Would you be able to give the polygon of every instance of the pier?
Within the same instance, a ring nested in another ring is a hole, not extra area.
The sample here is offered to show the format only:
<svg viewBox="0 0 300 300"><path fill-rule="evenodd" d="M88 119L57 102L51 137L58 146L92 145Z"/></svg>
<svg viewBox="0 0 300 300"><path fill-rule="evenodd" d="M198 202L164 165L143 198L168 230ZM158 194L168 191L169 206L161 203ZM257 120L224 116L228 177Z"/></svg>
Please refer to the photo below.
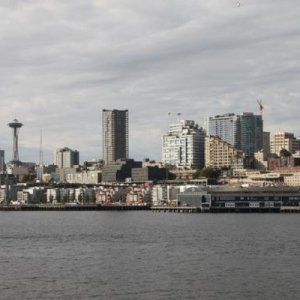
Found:
<svg viewBox="0 0 300 300"><path fill-rule="evenodd" d="M151 208L152 212L160 212L167 213L165 212L174 213L198 213L202 212L200 207L192 207L184 206L186 207L174 206L152 206Z"/></svg>
<svg viewBox="0 0 300 300"><path fill-rule="evenodd" d="M147 211L151 210L152 212L161 213L300 213L300 207L298 206L265 207L211 207L207 208L194 206L161 206L139 205L128 205L122 204L114 205L92 204L81 204L77 205L63 204L26 204L22 205L4 205L0 206L0 211Z"/></svg>
<svg viewBox="0 0 300 300"><path fill-rule="evenodd" d="M28 204L26 205L8 205L0 206L0 211L132 211L149 210L151 209L149 205L112 205L90 204L82 204L77 205L63 204Z"/></svg>

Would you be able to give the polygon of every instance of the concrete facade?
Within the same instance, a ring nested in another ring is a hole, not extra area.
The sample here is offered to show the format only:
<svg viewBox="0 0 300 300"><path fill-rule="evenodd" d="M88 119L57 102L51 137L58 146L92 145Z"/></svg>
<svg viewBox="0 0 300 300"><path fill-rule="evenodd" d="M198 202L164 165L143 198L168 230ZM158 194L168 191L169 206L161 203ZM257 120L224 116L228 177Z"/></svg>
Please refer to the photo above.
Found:
<svg viewBox="0 0 300 300"><path fill-rule="evenodd" d="M271 152L280 156L280 152L283 148L292 154L300 150L300 139L296 139L296 138L293 133L283 132L279 132L277 133L276 133L271 141Z"/></svg>
<svg viewBox="0 0 300 300"><path fill-rule="evenodd" d="M233 163L234 158L242 158L243 156L243 152L237 149L227 142L223 141L221 138L214 136L207 136L205 139L205 166L208 167L214 168L231 167Z"/></svg>

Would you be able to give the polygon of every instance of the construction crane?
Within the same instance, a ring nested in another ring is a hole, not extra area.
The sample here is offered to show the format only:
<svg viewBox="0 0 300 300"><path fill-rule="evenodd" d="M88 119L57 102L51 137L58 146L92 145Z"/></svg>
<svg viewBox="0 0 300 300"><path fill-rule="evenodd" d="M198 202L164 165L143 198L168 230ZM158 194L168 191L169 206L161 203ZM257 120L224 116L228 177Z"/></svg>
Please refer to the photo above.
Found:
<svg viewBox="0 0 300 300"><path fill-rule="evenodd" d="M263 113L264 108L262 100L259 100L259 98L257 101L260 111L261 116Z"/></svg>
<svg viewBox="0 0 300 300"><path fill-rule="evenodd" d="M175 115L180 116L182 114L180 113L168 112L169 117L171 115Z"/></svg>

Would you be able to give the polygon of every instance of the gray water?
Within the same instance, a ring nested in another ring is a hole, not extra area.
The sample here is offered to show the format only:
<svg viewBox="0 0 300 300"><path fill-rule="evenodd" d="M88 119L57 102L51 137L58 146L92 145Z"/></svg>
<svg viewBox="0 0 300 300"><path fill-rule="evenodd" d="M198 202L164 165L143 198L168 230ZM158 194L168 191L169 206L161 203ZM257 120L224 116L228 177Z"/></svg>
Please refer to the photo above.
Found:
<svg viewBox="0 0 300 300"><path fill-rule="evenodd" d="M300 299L300 216L296 214L178 214L143 212L0 212L0 299L144 299L273 299Z"/></svg>

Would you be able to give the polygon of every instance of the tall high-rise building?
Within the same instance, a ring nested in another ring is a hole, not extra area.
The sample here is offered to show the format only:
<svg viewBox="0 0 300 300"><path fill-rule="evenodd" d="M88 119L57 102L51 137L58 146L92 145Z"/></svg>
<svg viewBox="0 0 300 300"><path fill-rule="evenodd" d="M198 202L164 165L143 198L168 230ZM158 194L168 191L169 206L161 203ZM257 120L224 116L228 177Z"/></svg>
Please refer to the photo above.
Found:
<svg viewBox="0 0 300 300"><path fill-rule="evenodd" d="M56 150L54 160L54 164L58 166L58 168L71 168L75 165L79 165L79 152L76 150L74 150L74 151L67 147L63 147L65 148L58 149Z"/></svg>
<svg viewBox="0 0 300 300"><path fill-rule="evenodd" d="M107 165L119 159L128 159L129 155L128 127L128 110L108 110L104 109L102 112L102 120L103 142L103 159Z"/></svg>
<svg viewBox="0 0 300 300"><path fill-rule="evenodd" d="M169 126L169 132L162 137L162 161L165 163L174 165L178 166L194 168L200 168L204 167L205 130L197 125L194 121L188 120L182 120L177 124L173 124Z"/></svg>
<svg viewBox="0 0 300 300"><path fill-rule="evenodd" d="M208 130L208 135L215 136L219 137L220 138L224 141L234 146L238 145L237 144L237 121L238 117L235 114L231 113L230 113L222 115L218 115L214 117L210 117L208 121L208 125L207 132Z"/></svg>
<svg viewBox="0 0 300 300"><path fill-rule="evenodd" d="M5 172L5 152L4 150L0 150L0 172L1 174L4 170Z"/></svg>
<svg viewBox="0 0 300 300"><path fill-rule="evenodd" d="M255 115L252 113L243 113L240 115L236 115L232 113L229 113L224 115L218 115L214 117L209 118L208 127L208 134L219 137L224 141L232 145L236 148L243 151L245 155L247 165L250 166L251 162L254 158L254 153L263 149L263 121L261 115Z"/></svg>
<svg viewBox="0 0 300 300"><path fill-rule="evenodd" d="M261 115L255 115L252 113L245 113L238 115L237 128L237 137L238 135L237 144L237 148L244 152L246 158L250 159L254 159L254 153L263 149L263 121Z"/></svg>
<svg viewBox="0 0 300 300"><path fill-rule="evenodd" d="M271 147L270 132L265 132L264 130L263 135L263 149L265 160L268 157L271 152Z"/></svg>

